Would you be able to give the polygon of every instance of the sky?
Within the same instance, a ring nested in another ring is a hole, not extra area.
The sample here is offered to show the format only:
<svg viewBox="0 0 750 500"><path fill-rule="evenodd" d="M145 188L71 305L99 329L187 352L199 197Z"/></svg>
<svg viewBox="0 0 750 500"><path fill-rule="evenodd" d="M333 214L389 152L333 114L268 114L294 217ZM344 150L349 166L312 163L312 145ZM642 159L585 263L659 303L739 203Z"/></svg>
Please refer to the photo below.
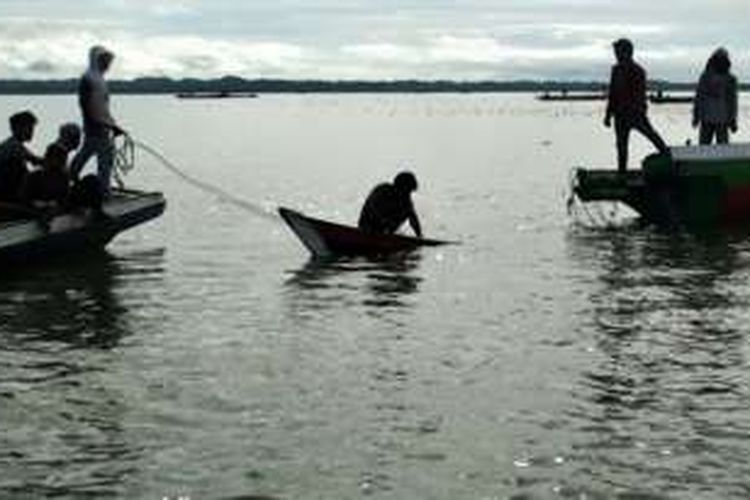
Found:
<svg viewBox="0 0 750 500"><path fill-rule="evenodd" d="M750 0L239 0L0 0L0 78L44 79L77 77L85 68L89 46L101 43L117 53L112 78L155 76L211 78L233 75L249 78L506 80L525 79L606 80L611 62L611 40L624 36L634 40L637 59L646 67L650 78L692 82L697 78L709 54L719 46L725 46L732 56L735 73L745 81L750 80Z"/></svg>

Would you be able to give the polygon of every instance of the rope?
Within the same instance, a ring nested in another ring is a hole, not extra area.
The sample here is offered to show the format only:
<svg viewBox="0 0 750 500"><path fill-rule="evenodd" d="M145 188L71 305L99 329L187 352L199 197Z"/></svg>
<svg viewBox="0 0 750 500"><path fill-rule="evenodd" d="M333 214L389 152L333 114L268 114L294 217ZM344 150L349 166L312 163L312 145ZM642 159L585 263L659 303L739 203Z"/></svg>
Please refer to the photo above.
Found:
<svg viewBox="0 0 750 500"><path fill-rule="evenodd" d="M220 188L189 175L154 148L143 142L125 135L124 143L118 150L116 156L116 179L122 188L120 177L132 169L135 163L135 148L137 147L152 156L162 166L187 183L198 189L214 196L223 202L233 205L257 216L270 220L278 220L276 215L260 205L240 198Z"/></svg>

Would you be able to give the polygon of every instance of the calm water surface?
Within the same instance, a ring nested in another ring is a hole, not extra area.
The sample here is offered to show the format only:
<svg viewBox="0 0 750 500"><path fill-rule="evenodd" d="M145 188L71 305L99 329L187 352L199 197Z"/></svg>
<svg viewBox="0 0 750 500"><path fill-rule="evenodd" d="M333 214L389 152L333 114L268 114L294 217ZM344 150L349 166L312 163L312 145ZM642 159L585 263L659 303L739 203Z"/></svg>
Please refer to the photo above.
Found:
<svg viewBox="0 0 750 500"><path fill-rule="evenodd" d="M256 100L181 101L168 97L117 97L115 110L131 131L190 172L271 209L279 203L334 220L354 221L366 191L402 168L412 168L422 181L415 199L428 235L459 240L463 243L382 262L346 261L325 265L309 263L305 250L279 222L255 217L193 189L143 155L127 183L165 191L170 207L161 220L121 236L100 256L4 275L0 291L0 498L236 498L242 495L266 495L282 499L346 499L747 498L750 494L750 343L750 238L720 235L712 238L671 237L633 228L623 210L616 228L594 228L573 224L564 210L568 175L573 165L612 166L612 133L601 126L601 103L536 103L529 95L365 96L263 96ZM35 147L41 150L60 122L77 116L73 97L2 97L0 116L30 106L42 119ZM654 107L653 121L673 143L692 137L687 106ZM648 143L634 139L634 159L649 151Z"/></svg>

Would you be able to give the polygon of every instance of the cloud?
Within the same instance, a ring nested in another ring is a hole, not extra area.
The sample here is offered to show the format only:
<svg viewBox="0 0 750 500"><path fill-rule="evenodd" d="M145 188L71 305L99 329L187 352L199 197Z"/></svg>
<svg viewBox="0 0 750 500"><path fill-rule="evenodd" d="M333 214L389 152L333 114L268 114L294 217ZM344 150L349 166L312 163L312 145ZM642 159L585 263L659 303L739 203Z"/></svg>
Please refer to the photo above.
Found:
<svg viewBox="0 0 750 500"><path fill-rule="evenodd" d="M635 0L617 3L594 0L460 0L277 0L273 2L238 0L81 0L64 4L51 0L3 0L4 19L0 29L0 78L76 77L85 67L88 47L96 42L108 45L118 54L112 76L126 78L149 75L212 77L235 74L247 77L324 78L571 78L604 79L611 63L611 39L625 35L635 40L637 57L646 65L651 77L690 80L716 46L725 44L732 52L740 77L750 62L750 45L745 26L750 10L748 0L682 0L677 9L676 3Z"/></svg>

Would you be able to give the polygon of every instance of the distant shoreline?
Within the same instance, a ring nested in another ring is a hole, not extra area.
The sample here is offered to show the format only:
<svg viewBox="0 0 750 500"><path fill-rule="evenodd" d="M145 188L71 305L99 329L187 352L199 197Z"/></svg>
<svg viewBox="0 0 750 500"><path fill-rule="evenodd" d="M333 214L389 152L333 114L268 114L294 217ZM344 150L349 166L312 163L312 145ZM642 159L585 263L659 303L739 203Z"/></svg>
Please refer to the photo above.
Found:
<svg viewBox="0 0 750 500"><path fill-rule="evenodd" d="M538 81L532 80L498 81L403 80L386 81L247 79L236 77L227 77L216 79L179 79L147 77L130 80L114 80L110 82L110 91L117 94L166 94L214 92L221 93L298 94L313 93L317 94L330 93L500 93L527 92L604 92L607 87L606 83L591 81ZM0 95L42 95L75 94L77 86L77 78L60 80L0 80ZM652 81L648 84L651 91L661 90L665 92L694 91L695 83ZM741 90L750 90L750 84L742 84Z"/></svg>

